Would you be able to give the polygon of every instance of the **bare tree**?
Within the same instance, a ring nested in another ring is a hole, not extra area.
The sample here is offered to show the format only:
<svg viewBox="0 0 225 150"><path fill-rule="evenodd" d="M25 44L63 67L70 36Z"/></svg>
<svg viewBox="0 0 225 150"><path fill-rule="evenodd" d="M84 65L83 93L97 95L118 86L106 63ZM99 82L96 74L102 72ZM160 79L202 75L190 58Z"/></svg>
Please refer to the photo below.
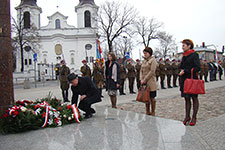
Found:
<svg viewBox="0 0 225 150"><path fill-rule="evenodd" d="M121 33L127 32L128 31L128 27L132 25L137 14L137 12L135 8L133 7L131 7L126 4L121 4L120 2L112 1L105 1L100 7L99 13L98 16L98 21L100 25L100 29L99 31L101 35L101 39L102 38L106 39L108 47L109 52L113 51L113 43L115 39L121 35Z"/></svg>
<svg viewBox="0 0 225 150"><path fill-rule="evenodd" d="M145 46L143 47L148 47L150 43L151 40L154 39L158 39L158 33L160 29L163 25L163 23L159 22L154 18L149 19L145 17L139 17L136 21L134 25L134 27L135 33L141 37L140 43L141 43Z"/></svg>
<svg viewBox="0 0 225 150"><path fill-rule="evenodd" d="M123 37L118 37L117 41L116 39L115 42L115 47L117 51L117 56L120 56L121 58L125 58L127 53L127 52L131 53L133 49L134 45L134 42L131 37L127 36L121 36Z"/></svg>
<svg viewBox="0 0 225 150"><path fill-rule="evenodd" d="M24 50L25 48L28 52L30 50L34 52L37 52L40 46L39 41L40 38L39 35L37 28L32 24L31 23L30 28L25 28L24 25L24 17L21 10L20 9L20 13L18 15L17 21L16 19L12 17L12 39L13 45L16 50L20 50L21 62L21 72L25 71L24 70Z"/></svg>
<svg viewBox="0 0 225 150"><path fill-rule="evenodd" d="M165 32L159 32L158 35L159 40L160 44L160 48L157 48L155 53L156 57L160 57L165 59L163 60L165 60L167 56L172 56L177 50L175 40L174 41L173 36Z"/></svg>

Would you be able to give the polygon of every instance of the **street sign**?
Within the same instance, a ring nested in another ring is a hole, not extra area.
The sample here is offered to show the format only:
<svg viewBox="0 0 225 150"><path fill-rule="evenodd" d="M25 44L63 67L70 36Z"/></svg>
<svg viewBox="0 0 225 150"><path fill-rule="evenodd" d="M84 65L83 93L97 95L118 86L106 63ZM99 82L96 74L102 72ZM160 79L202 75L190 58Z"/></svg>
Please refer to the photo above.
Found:
<svg viewBox="0 0 225 150"><path fill-rule="evenodd" d="M34 53L33 56L33 61L35 61L36 63L37 59L37 53Z"/></svg>

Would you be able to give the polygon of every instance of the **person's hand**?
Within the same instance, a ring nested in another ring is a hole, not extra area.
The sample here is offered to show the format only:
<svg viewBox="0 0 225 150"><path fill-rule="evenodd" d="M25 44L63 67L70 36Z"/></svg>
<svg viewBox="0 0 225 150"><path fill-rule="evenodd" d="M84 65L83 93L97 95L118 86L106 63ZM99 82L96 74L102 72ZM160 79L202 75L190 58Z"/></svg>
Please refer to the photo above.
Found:
<svg viewBox="0 0 225 150"><path fill-rule="evenodd" d="M179 74L177 75L181 76L185 73L184 70L181 70Z"/></svg>
<svg viewBox="0 0 225 150"><path fill-rule="evenodd" d="M116 87L119 88L120 84L119 85L117 82Z"/></svg>
<svg viewBox="0 0 225 150"><path fill-rule="evenodd" d="M145 80L141 80L141 85L142 85L146 83Z"/></svg>
<svg viewBox="0 0 225 150"><path fill-rule="evenodd" d="M87 97L86 95L82 95L81 97L80 95L80 101L81 101Z"/></svg>

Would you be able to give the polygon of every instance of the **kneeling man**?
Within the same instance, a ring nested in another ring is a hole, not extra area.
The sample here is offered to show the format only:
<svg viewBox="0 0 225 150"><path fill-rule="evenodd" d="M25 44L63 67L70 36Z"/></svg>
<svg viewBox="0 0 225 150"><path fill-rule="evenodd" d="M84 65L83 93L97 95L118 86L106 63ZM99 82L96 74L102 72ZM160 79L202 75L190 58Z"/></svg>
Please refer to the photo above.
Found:
<svg viewBox="0 0 225 150"><path fill-rule="evenodd" d="M90 106L94 103L100 102L101 101L101 97L99 91L90 78L86 76L84 77L79 77L73 73L70 73L67 78L70 83L71 83L72 97L72 104L76 104L77 106L78 101L78 97L80 94L80 100L78 108L85 112L86 112L85 117L86 118L90 118L95 112L95 110Z"/></svg>

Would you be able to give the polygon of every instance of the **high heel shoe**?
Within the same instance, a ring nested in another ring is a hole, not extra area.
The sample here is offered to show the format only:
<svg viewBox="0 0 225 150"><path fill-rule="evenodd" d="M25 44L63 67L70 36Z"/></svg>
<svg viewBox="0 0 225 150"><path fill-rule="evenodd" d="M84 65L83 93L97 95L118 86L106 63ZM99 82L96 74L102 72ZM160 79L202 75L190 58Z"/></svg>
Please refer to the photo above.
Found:
<svg viewBox="0 0 225 150"><path fill-rule="evenodd" d="M190 118L186 119L184 119L183 124L186 125L187 125L187 121L188 122L192 119Z"/></svg>
<svg viewBox="0 0 225 150"><path fill-rule="evenodd" d="M197 118L196 117L194 121L189 123L190 126L195 126L196 122L197 122Z"/></svg>

